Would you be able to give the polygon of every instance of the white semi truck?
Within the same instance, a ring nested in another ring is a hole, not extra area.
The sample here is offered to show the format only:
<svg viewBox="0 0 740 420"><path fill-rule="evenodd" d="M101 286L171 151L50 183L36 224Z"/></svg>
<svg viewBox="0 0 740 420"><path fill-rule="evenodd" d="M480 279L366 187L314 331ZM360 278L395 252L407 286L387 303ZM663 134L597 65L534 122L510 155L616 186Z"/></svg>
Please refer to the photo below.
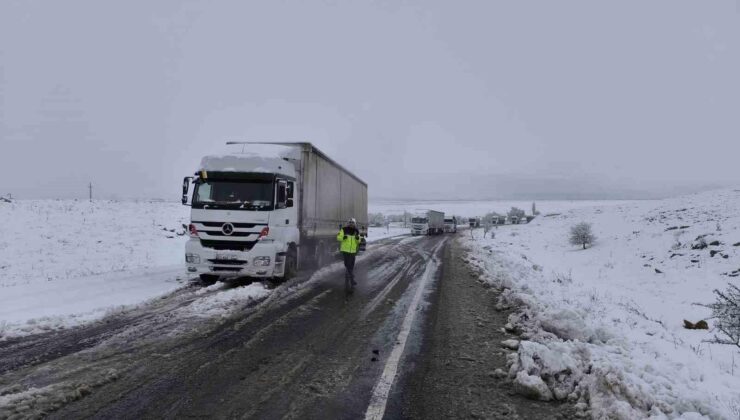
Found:
<svg viewBox="0 0 740 420"><path fill-rule="evenodd" d="M368 217L367 208L367 184L345 169L309 143L263 143L229 142L225 154L204 156L194 177L184 177L182 203L191 206L190 238L186 244L185 256L187 271L192 276L197 275L206 281L214 281L221 277L250 277L270 279L287 279L303 266L321 267L339 250L336 235L340 227L351 218L356 218L359 230L366 233Z"/></svg>
<svg viewBox="0 0 740 420"><path fill-rule="evenodd" d="M418 235L434 235L444 233L444 212L429 210L425 213L414 216L411 221L411 234L415 236Z"/></svg>
<svg viewBox="0 0 740 420"><path fill-rule="evenodd" d="M448 218L444 219L444 231L447 233L456 233L457 231L457 221L456 217L451 217L453 218Z"/></svg>

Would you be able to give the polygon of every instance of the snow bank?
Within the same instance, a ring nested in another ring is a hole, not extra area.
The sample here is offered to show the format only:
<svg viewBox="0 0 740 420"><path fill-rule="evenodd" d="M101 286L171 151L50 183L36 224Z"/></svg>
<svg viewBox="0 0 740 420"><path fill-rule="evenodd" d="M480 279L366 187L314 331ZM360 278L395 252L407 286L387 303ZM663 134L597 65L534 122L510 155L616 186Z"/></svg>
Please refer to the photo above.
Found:
<svg viewBox="0 0 740 420"><path fill-rule="evenodd" d="M367 242L369 243L393 237L401 236L410 234L410 229L401 227L369 227L368 232Z"/></svg>
<svg viewBox="0 0 740 420"><path fill-rule="evenodd" d="M510 375L518 391L535 399L571 400L583 414L596 418L739 418L740 409L740 355L737 348L707 343L714 337L710 310L702 305L714 302L713 289L723 289L740 269L740 227L740 191L719 191L660 201L646 201L575 208L553 217L539 217L530 224L495 228L495 239L482 239L482 231L476 231L476 240L463 235L470 252L470 261L492 283L504 289L499 307L517 306L517 311L511 315L507 329L520 335L519 349L510 355ZM592 223L598 241L586 251L568 244L568 228L581 221ZM710 330L684 330L683 320L709 322ZM706 238L706 247L696 247L697 238Z"/></svg>
<svg viewBox="0 0 740 420"><path fill-rule="evenodd" d="M0 338L68 327L102 317L112 308L137 303L173 291L183 285L177 279L182 270L183 249L186 238L182 224L188 221L188 209L178 203L56 200L18 200L0 205L0 284Z"/></svg>
<svg viewBox="0 0 740 420"><path fill-rule="evenodd" d="M263 299L272 292L262 283L254 283L247 286L232 288L226 283L218 283L211 286L199 290L197 294L206 294L206 295L195 300L189 305L179 309L178 313L182 315L206 318L228 318L236 312L240 310L246 305L253 301ZM218 290L218 293L208 294L207 293L213 290Z"/></svg>

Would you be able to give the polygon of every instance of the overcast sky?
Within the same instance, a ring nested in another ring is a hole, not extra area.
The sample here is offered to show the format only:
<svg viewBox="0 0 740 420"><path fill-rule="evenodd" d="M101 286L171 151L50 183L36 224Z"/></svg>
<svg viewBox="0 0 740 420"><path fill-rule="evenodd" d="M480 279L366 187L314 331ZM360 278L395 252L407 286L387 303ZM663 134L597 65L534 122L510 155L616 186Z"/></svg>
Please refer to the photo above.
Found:
<svg viewBox="0 0 740 420"><path fill-rule="evenodd" d="M740 11L738 0L720 1L435 1L118 1L0 1L0 6L0 192L22 197L84 197L90 179L101 196L178 199L182 177L193 172L201 157L227 140L311 141L369 183L371 198L640 197L671 194L702 187L740 184Z"/></svg>

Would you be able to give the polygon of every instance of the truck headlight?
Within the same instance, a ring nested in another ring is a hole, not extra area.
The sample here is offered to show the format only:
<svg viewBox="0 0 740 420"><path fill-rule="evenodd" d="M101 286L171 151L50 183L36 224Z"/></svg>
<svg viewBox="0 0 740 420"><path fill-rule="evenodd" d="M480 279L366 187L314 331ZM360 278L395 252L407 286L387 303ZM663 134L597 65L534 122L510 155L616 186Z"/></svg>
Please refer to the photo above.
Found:
<svg viewBox="0 0 740 420"><path fill-rule="evenodd" d="M200 257L198 254L186 253L186 262L189 263L196 264L200 264L201 260L200 261Z"/></svg>
<svg viewBox="0 0 740 420"><path fill-rule="evenodd" d="M271 260L269 256L258 256L260 257L255 257L253 260L253 265L256 266L269 266L270 264L270 260Z"/></svg>

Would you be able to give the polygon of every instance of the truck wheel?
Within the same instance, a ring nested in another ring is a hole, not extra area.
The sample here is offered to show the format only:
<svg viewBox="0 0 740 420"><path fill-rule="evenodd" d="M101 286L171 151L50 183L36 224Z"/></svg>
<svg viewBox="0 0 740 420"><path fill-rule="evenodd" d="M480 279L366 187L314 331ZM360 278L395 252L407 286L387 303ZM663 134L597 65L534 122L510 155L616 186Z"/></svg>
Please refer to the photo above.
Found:
<svg viewBox="0 0 740 420"><path fill-rule="evenodd" d="M219 279L219 275L205 274L200 274L199 276L201 283L207 286L215 284Z"/></svg>
<svg viewBox="0 0 740 420"><path fill-rule="evenodd" d="M285 259L285 264L284 275L283 280L286 281L296 276L297 270L297 253L295 248L292 246L286 254Z"/></svg>
<svg viewBox="0 0 740 420"><path fill-rule="evenodd" d="M322 241L321 241L316 244L315 249L315 254L314 261L315 267L319 269L323 267L326 261L326 254L324 245Z"/></svg>

